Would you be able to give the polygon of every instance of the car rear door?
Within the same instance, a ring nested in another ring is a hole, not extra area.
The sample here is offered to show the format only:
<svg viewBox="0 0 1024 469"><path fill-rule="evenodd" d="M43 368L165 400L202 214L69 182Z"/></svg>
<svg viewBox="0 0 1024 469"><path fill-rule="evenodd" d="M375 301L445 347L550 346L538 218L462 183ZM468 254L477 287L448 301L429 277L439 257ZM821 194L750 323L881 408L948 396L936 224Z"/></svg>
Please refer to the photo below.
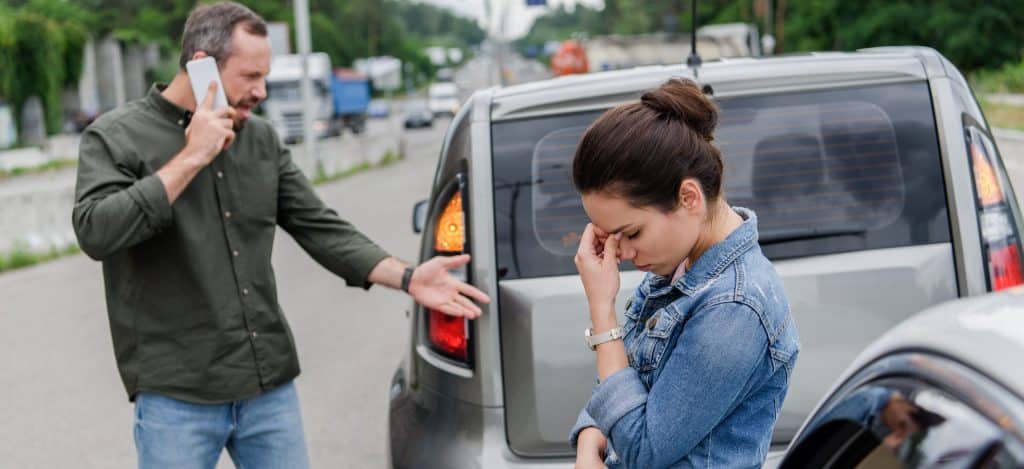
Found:
<svg viewBox="0 0 1024 469"><path fill-rule="evenodd" d="M716 141L725 157L725 196L732 205L749 207L758 214L761 246L782 276L804 346L776 430L776 441L788 441L816 402L861 349L888 328L916 311L957 296L954 255L935 123L927 81L917 80L835 89L720 98L722 114ZM506 426L511 450L523 456L572 455L566 436L594 383L594 356L583 345L582 332L589 324L584 294L573 264L573 255L587 219L569 178L572 157L580 136L601 111L595 111L494 122L492 126L495 232ZM625 264L619 310L642 274Z"/></svg>

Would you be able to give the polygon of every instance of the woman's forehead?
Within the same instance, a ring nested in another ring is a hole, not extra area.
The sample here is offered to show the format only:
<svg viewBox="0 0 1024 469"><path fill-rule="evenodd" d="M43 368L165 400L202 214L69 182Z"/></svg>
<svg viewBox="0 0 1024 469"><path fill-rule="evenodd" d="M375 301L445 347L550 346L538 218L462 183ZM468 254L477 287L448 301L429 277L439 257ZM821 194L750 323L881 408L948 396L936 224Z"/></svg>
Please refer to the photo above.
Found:
<svg viewBox="0 0 1024 469"><path fill-rule="evenodd" d="M585 211L593 224L604 231L611 233L628 227L637 223L648 215L647 211L633 206L621 197L599 193L583 195L583 203Z"/></svg>

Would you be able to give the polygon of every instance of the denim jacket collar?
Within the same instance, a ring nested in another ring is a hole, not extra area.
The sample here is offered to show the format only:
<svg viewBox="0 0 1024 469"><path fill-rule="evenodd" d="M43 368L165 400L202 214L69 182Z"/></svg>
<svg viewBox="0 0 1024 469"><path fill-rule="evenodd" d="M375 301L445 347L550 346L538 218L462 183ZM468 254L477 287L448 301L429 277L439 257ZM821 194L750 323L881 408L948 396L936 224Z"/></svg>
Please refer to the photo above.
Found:
<svg viewBox="0 0 1024 469"><path fill-rule="evenodd" d="M674 284L670 285L671 276L666 277L651 273L648 274L642 286L645 296L657 297L667 293L674 288L687 295L691 295L703 289L710 281L718 276L733 262L757 243L758 235L756 214L752 211L742 207L733 207L734 211L744 219L743 223L724 239L707 250Z"/></svg>

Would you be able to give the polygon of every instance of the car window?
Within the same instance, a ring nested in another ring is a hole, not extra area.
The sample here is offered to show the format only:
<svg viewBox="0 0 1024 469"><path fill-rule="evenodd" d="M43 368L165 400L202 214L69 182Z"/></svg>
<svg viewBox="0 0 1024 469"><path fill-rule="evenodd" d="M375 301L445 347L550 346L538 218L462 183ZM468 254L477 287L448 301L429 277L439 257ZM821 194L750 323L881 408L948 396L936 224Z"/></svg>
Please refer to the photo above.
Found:
<svg viewBox="0 0 1024 469"><path fill-rule="evenodd" d="M725 157L724 192L730 204L751 208L757 213L762 247L769 258L780 259L950 241L950 234L939 148L927 82L918 82L821 91L788 93L720 99L721 118L715 141ZM572 256L587 218L569 177L574 150L586 128L602 112L587 112L493 123L492 129L497 249L502 278L524 278L575 273Z"/></svg>
<svg viewBox="0 0 1024 469"><path fill-rule="evenodd" d="M783 463L782 468L807 467L872 469L953 467L958 468L1016 468L1024 464L1024 455L1019 441L969 406L948 394L923 383L900 380L891 380L881 383L861 386L828 407L811 422L807 436L801 437Z"/></svg>

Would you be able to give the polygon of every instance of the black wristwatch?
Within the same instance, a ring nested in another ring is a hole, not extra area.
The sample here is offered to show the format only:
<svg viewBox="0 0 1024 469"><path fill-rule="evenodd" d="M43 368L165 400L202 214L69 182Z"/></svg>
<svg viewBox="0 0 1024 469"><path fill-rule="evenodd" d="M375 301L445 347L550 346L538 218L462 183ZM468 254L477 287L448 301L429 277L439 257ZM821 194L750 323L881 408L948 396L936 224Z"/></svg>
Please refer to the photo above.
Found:
<svg viewBox="0 0 1024 469"><path fill-rule="evenodd" d="M409 289L411 281L414 271L414 267L406 267L403 272L400 287L401 290L409 294Z"/></svg>

